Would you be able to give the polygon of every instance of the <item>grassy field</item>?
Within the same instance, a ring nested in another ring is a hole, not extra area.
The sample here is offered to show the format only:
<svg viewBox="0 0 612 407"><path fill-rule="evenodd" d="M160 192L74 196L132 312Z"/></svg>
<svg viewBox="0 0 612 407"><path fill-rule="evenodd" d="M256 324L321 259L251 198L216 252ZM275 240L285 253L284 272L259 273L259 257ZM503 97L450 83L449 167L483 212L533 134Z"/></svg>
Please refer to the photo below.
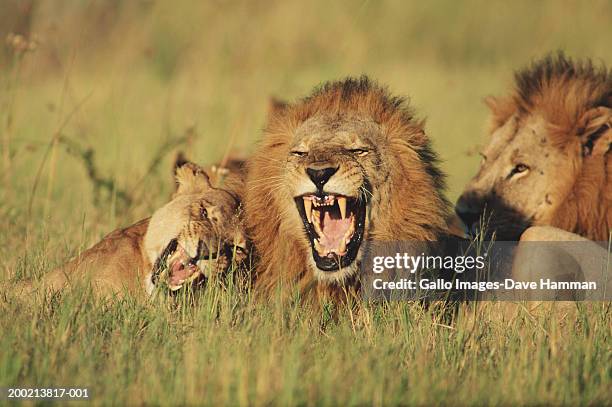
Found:
<svg viewBox="0 0 612 407"><path fill-rule="evenodd" d="M463 308L454 320L444 316L450 313L406 303L340 309L337 320L303 306L262 306L234 292L212 287L202 294L197 305L158 303L143 305L130 301L101 304L83 291L56 298L48 298L26 306L7 298L2 300L0 378L3 384L26 386L88 386L96 404L127 404L336 405L441 405L486 404L497 405L530 404L602 405L610 402L610 305L598 304L569 312L546 310L530 312L516 304L483 304L477 309Z"/></svg>
<svg viewBox="0 0 612 407"><path fill-rule="evenodd" d="M507 90L514 69L556 49L612 65L612 5L609 1L423 2L229 1L30 1L0 1L0 126L2 171L0 193L0 280L41 275L117 227L142 219L167 200L172 186L170 163L178 148L200 163L214 162L230 150L248 153L261 132L268 96L295 99L322 81L365 73L410 98L420 115L427 118L427 129L449 175L448 197L455 199L478 165L477 151L484 139L487 113L481 98ZM143 305L131 300L104 305L84 291L57 298L36 298L29 305L0 292L0 386L89 386L95 403L307 404L543 404L596 405L612 403L612 361L610 304L530 311L520 305L482 304L478 307L462 307L452 319L441 309L424 310L416 304L366 305L338 310L336 320L302 306L261 305L233 291L211 286L194 305L161 303ZM33 42L33 49L22 52L10 32L22 33Z"/></svg>

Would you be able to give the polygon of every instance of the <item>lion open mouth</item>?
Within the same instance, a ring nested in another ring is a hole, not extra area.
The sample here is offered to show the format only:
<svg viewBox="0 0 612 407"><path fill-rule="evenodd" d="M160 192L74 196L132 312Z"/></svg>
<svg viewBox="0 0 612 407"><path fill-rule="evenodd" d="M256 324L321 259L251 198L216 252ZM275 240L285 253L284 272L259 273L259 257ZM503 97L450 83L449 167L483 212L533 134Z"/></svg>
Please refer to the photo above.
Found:
<svg viewBox="0 0 612 407"><path fill-rule="evenodd" d="M185 284L193 282L204 274L198 264L200 260L216 259L216 256L211 257L198 255L195 257L190 257L181 246L175 252L168 262L169 267L168 284L169 288L173 291L180 289Z"/></svg>
<svg viewBox="0 0 612 407"><path fill-rule="evenodd" d="M205 243L200 241L198 246L198 250L195 256L191 257L187 251L177 243L176 239L173 239L167 247L156 263L156 268L164 268L164 262L166 265L167 274L165 278L168 288L172 291L176 291L187 284L196 283L201 280L205 280L205 268L212 266L206 262L215 262L220 254L216 252L211 253ZM154 278L154 283L156 283L158 278Z"/></svg>
<svg viewBox="0 0 612 407"><path fill-rule="evenodd" d="M336 271L351 264L355 259L359 250L363 235L365 221L366 207L365 200L361 198L354 198L333 194L317 195L313 194L295 197L297 207L305 227L306 233L311 243L313 257L318 268L324 271Z"/></svg>

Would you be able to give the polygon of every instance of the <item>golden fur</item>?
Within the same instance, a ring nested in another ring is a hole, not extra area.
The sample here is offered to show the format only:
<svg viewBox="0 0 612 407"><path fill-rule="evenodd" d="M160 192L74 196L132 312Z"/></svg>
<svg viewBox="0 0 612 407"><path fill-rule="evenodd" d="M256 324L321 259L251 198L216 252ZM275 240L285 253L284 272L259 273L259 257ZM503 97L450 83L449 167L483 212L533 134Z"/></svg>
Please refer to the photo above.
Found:
<svg viewBox="0 0 612 407"><path fill-rule="evenodd" d="M551 225L583 236L593 240L607 240L612 226L612 156L609 149L612 144L612 72L603 67L597 67L590 61L573 61L560 53L540 60L515 75L515 87L508 97L500 98L489 97L486 101L492 112L492 139L483 151L485 158L479 172L466 188L460 204L478 207L477 201L486 202L492 195L509 210L499 210L493 214L490 226L509 237L517 238L516 233L530 225ZM508 174L509 168L519 163L527 163L529 171L518 174ZM489 200L486 204L489 210L496 210L496 203ZM523 224L514 233L511 227Z"/></svg>
<svg viewBox="0 0 612 407"><path fill-rule="evenodd" d="M145 275L150 272L152 265L147 256L143 244L143 239L149 223L148 217L126 228L116 230L107 235L98 243L72 259L64 265L44 275L40 281L23 281L9 288L18 295L29 295L35 290L54 293L76 284L86 284L90 281L96 293L102 296L118 293L128 292L141 297L145 294Z"/></svg>
<svg viewBox="0 0 612 407"><path fill-rule="evenodd" d="M334 165L339 169L330 182L336 190L363 191L368 186L367 216L362 247L370 241L410 240L433 241L446 231L447 203L442 193L444 182L421 121L417 121L405 99L390 95L386 89L364 77L325 84L307 97L292 104L282 104L271 110L262 140L248 163L245 199L246 220L249 234L260 258L256 273L256 287L266 293L282 284L295 285L303 292L311 287L321 292L338 293L343 287L356 285L357 268L355 264L331 273L325 273L317 268L294 200L295 196L312 187L304 172L308 166ZM306 148L309 153L291 152L293 148ZM367 146L367 157L361 157L363 145ZM325 135L313 136L318 131ZM361 253L354 263L359 263Z"/></svg>
<svg viewBox="0 0 612 407"><path fill-rule="evenodd" d="M208 166L201 167L208 176L210 183L213 187L223 189L228 191L240 199L244 193L244 187L246 172L246 155L238 152L232 152L218 163ZM184 152L180 151L176 155L173 169L175 180L177 170L185 165L194 165L191 161L187 159ZM175 194L180 185L177 180L175 187Z"/></svg>
<svg viewBox="0 0 612 407"><path fill-rule="evenodd" d="M152 274L156 265L161 267L161 260L168 265L167 277L163 282L172 288L172 271L193 259L201 259L196 263L200 274L218 273L227 269L232 259L239 261L243 259L247 251L246 242L237 214L239 202L234 195L226 191L212 187L204 170L191 162L175 170L178 188L172 201L156 211L152 217L140 221L128 227L114 231L106 236L99 242L60 267L52 271L36 282L21 282L14 289L24 294L37 290L56 292L75 284L90 283L98 296L121 295L127 292L140 297L152 293ZM177 243L175 251L165 253L166 249L174 238ZM213 252L219 252L215 260L201 260L203 255L209 256ZM227 250L225 245L233 247ZM174 284L177 288L183 284Z"/></svg>

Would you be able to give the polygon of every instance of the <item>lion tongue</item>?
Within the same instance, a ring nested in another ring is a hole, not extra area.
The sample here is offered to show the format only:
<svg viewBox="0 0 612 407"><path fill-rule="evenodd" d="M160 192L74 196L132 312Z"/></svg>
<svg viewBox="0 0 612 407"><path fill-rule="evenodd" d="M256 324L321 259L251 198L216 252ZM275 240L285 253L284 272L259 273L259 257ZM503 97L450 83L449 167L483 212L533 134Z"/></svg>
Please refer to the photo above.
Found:
<svg viewBox="0 0 612 407"><path fill-rule="evenodd" d="M172 266L170 275L169 282L171 286L176 286L180 285L194 273L195 269L195 265L190 265L186 266L178 261Z"/></svg>
<svg viewBox="0 0 612 407"><path fill-rule="evenodd" d="M352 223L352 216L342 219L333 219L330 214L330 212L325 212L321 224L321 235L318 242L319 252L326 256L329 253L334 252L339 255L344 255L346 251L346 246L345 237Z"/></svg>

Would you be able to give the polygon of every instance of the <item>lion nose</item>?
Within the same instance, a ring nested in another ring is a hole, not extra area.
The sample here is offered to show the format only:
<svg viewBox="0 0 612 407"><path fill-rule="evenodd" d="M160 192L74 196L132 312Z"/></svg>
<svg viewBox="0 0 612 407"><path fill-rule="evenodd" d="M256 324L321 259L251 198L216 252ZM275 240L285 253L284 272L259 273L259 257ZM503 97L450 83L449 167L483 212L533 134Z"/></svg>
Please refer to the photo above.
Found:
<svg viewBox="0 0 612 407"><path fill-rule="evenodd" d="M483 208L482 200L474 198L473 196L466 194L462 194L458 200L455 206L455 212L469 229L476 223L479 221L482 214Z"/></svg>
<svg viewBox="0 0 612 407"><path fill-rule="evenodd" d="M316 186L318 189L322 189L322 188L337 171L338 171L339 167L328 167L326 168L307 168L306 172L311 180Z"/></svg>

